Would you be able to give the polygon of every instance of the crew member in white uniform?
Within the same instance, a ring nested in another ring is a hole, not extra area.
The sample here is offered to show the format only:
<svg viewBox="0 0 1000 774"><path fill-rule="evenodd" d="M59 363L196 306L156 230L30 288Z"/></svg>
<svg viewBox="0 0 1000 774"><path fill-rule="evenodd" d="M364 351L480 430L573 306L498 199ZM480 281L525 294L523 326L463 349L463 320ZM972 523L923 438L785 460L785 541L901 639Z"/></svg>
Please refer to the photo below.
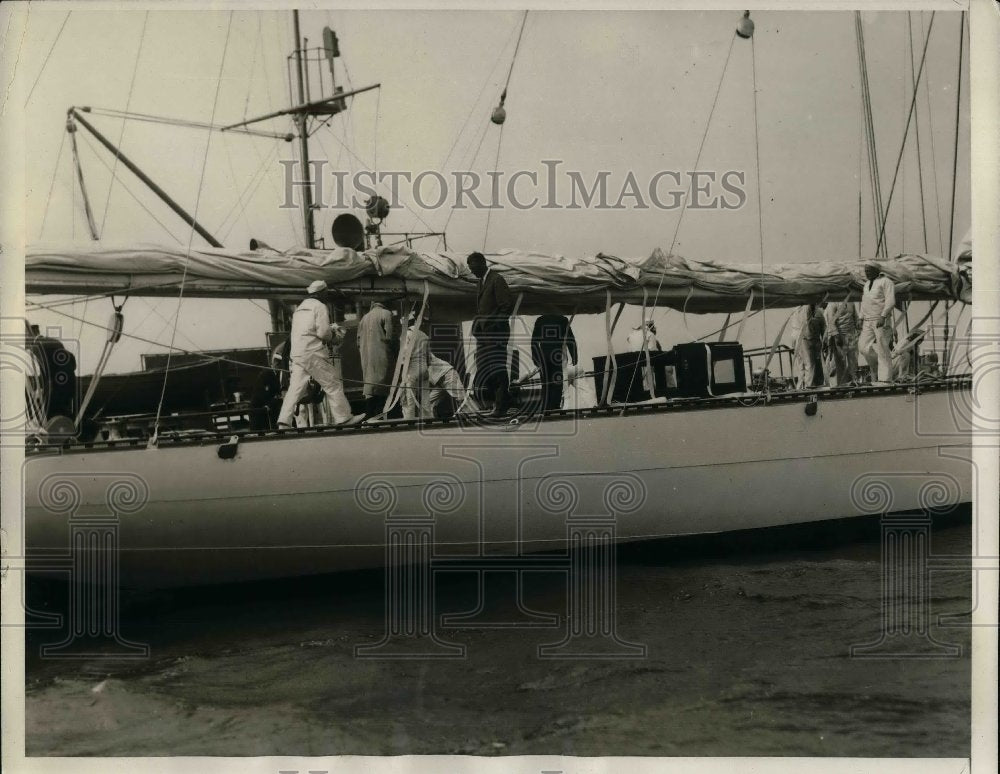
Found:
<svg viewBox="0 0 1000 774"><path fill-rule="evenodd" d="M431 416L435 414L435 408L448 394L455 402L456 410L461 409L470 397L461 378L456 369L448 362L429 351L428 366L428 374L431 391L430 396Z"/></svg>
<svg viewBox="0 0 1000 774"><path fill-rule="evenodd" d="M872 376L872 382L887 383L892 382L893 374L891 351L891 341L893 329L893 311L895 304L894 282L882 272L877 263L866 263L865 267L866 283L862 294L860 313L862 324L858 342L859 353L867 360Z"/></svg>
<svg viewBox="0 0 1000 774"><path fill-rule="evenodd" d="M352 415L344 390L339 363L335 365L331 358L328 346L334 340L341 340L344 332L339 326L330 323L326 302L329 294L326 281L318 280L310 284L307 291L309 295L296 309L293 315L290 337L290 375L288 388L282 404L278 420L279 429L291 427L295 408L307 392L310 376L314 379L324 391L335 424L360 423L365 414Z"/></svg>
<svg viewBox="0 0 1000 774"><path fill-rule="evenodd" d="M403 418L407 419L424 418L433 418L435 414L435 406L448 394L455 400L457 409L463 407L468 397L464 383L454 367L448 362L434 355L430 349L430 340L428 334L414 325L415 315L411 314L407 333L410 350L406 381L402 399ZM423 326L427 326L429 318L425 316Z"/></svg>
<svg viewBox="0 0 1000 774"><path fill-rule="evenodd" d="M432 416L430 400L431 390L428 367L430 357L429 336L415 325L415 315L410 315L406 345L409 349L409 358L407 363L402 398L402 411L404 420Z"/></svg>

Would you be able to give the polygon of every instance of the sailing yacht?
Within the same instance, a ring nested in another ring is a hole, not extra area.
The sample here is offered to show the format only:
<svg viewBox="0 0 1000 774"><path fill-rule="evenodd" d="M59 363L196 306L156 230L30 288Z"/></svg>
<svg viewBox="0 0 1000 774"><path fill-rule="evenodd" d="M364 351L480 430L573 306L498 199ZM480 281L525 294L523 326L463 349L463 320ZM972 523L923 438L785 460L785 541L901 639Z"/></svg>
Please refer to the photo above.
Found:
<svg viewBox="0 0 1000 774"><path fill-rule="evenodd" d="M566 549L568 522L598 515L615 519L615 540L634 541L772 527L914 510L941 512L971 500L971 464L961 451L968 438L970 378L951 365L889 385L853 384L821 389L792 389L774 374L784 325L772 345L750 354L728 338L752 315L861 296L863 260L783 265L739 264L681 258L669 246L632 260L603 254L570 258L513 250L484 251L518 298L515 316L551 312L605 315L607 355L593 367L599 405L542 410L531 399L531 380L526 378L519 412L495 423L464 416L407 420L393 418L410 359L404 324L386 415L354 428L311 423L291 430L183 423L163 410L162 395L145 434L85 433L88 401L101 378L99 366L71 425L40 423L24 464L26 541L29 556L52 557L80 535L79 526L113 519L120 577L125 585L172 586L312 574L379 566L384 562L393 524L415 519L431 523L435 555L508 557ZM383 245L379 200L372 201L367 223L349 218L333 229L334 248L318 245L308 184L302 188L305 246L282 252L256 242L244 251L225 247L92 124L84 107L67 111L69 133L89 132L210 244L208 248L95 242L84 245L38 243L27 250L26 289L29 294L110 297L252 298L268 300L276 332L287 326L288 308L312 279L326 280L344 308L363 309L373 299L392 298L419 319L427 308L451 324L475 315L476 285L460 252L421 251L414 236ZM678 370L678 390L633 396L636 367L655 368L648 351L623 361L613 350L612 336L624 305L728 316L718 340L686 343L660 359ZM333 118L364 90L336 86L337 38L327 29L321 47L309 50L294 14L297 101L289 108L219 129L241 132L260 122L292 118L303 170L309 170L309 121ZM961 309L971 301L971 251L961 262L924 253L889 256L881 238L875 260L895 284L900 305L924 301ZM307 73L318 63L330 64L330 86L319 99L308 92ZM734 34L734 44L753 37L753 25L745 14ZM108 351L122 335L121 322L108 325ZM503 124L505 91L492 119ZM909 325L901 310L896 325Z"/></svg>

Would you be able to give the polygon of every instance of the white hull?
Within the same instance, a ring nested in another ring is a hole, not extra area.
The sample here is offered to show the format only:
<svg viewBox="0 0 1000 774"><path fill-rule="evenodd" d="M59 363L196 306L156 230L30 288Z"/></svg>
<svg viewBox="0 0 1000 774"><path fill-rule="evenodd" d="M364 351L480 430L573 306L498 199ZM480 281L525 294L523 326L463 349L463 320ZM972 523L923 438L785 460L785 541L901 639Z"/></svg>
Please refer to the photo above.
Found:
<svg viewBox="0 0 1000 774"><path fill-rule="evenodd" d="M219 459L217 443L77 450L31 456L25 465L27 541L29 552L68 552L70 527L67 492L52 484L71 481L80 495L75 518L117 514L122 585L166 586L312 574L377 566L384 562L387 518L432 517L436 554L527 552L565 547L568 517L615 516L616 537L622 540L751 529L970 502L972 469L957 447L968 444L953 426L955 392L938 388L915 397L900 391L820 401L815 416L807 415L802 398L749 407L729 404L695 409L586 414L508 430L472 430L442 423L423 429L386 429L243 439L233 460ZM127 498L108 506L108 487L116 481L131 482L111 493L112 502L131 487L148 488L148 502L133 514Z"/></svg>

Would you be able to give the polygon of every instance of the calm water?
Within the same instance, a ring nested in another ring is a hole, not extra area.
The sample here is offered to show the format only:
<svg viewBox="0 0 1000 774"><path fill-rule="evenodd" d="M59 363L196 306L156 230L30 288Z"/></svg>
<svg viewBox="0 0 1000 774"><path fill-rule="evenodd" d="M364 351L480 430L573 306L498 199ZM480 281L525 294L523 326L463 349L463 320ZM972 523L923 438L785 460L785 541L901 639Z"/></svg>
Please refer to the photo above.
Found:
<svg viewBox="0 0 1000 774"><path fill-rule="evenodd" d="M28 641L27 750L28 755L294 755L426 753L614 755L707 755L968 756L970 669L968 628L935 624L930 631L937 640L962 646L959 658L877 660L850 658L850 646L878 639L882 612L879 537L871 532L846 543L734 551L730 544L688 549L633 549L622 556L618 574L618 633L622 639L646 645L647 657L634 660L542 660L537 646L561 640L563 629L442 629L441 639L468 646L464 660L357 660L354 645L378 643L384 629L382 574L374 573L132 597L128 602L122 635L151 645L151 658L137 662L40 660L38 645L60 639L51 633L32 632ZM971 608L969 574L949 571L931 574L931 613L960 615ZM522 602L534 611L565 612L565 582L552 573L526 575ZM459 612L474 607L478 587L472 575L456 574L442 579L438 592L439 612ZM934 531L932 554L961 554L969 551L970 527L967 522ZM485 615L504 620L512 616L513 583L501 577Z"/></svg>

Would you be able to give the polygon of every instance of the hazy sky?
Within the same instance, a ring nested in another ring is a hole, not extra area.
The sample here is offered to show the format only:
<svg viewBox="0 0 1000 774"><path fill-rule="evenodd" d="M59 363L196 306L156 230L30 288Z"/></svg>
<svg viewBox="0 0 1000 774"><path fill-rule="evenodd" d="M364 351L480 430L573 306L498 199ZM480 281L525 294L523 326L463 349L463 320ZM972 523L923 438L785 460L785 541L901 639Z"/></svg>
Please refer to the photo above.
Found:
<svg viewBox="0 0 1000 774"><path fill-rule="evenodd" d="M558 159L587 178L608 169L614 193L630 170L643 182L660 170L692 170L739 12L534 12L529 13L510 83L498 169L543 171L542 159ZM79 194L74 192L68 142L63 146L66 107L83 105L209 121L217 93L216 122L231 122L288 105L285 59L292 46L290 12L100 12L32 7L21 62L33 90L28 106L28 240L87 239ZM493 169L500 131L488 120L510 66L520 12L304 12L301 33L318 44L324 24L335 28L353 87L381 81L382 91L363 95L315 136L312 153L338 169L422 170ZM853 13L754 11L764 258L767 263L852 259L858 254L860 107ZM751 44L737 39L698 168L745 171L749 198L742 210L686 212L674 251L690 257L752 262L759 261ZM281 209L281 158L293 158L297 146L274 140L214 134L209 149L197 217L226 244L242 249L253 235L281 249L301 243L300 216ZM669 248L679 213L650 209L553 211L494 211L487 245L570 255L646 256L655 246ZM947 252L960 14L937 12L918 103L929 253ZM912 92L905 12L863 14L883 193L887 197ZM189 229L123 168L108 200L111 156L80 135L81 160L103 240L187 243ZM127 122L95 115L93 122L190 211L195 209L208 135L207 131ZM264 306L247 301L191 301L182 306L176 344L185 348L260 346L268 320ZM924 251L916 147L912 131L887 227L889 252ZM168 342L177 300L134 300L126 308L126 333ZM962 94L954 240L961 240L969 227L968 101ZM448 219L449 248L465 252L483 247L486 213L464 210ZM665 346L716 328L719 321L660 311L656 316ZM122 341L108 370L133 370L149 345ZM91 368L103 342L103 332L83 326L84 370ZM390 230L426 230L413 213L399 209L388 220ZM81 326L56 314L35 312L29 318L76 335ZM875 237L867 189L864 195L863 253L873 253ZM911 15L917 63L931 14ZM111 309L107 299L88 304L86 318L103 323ZM443 209L418 213L436 231L443 227L450 211ZM579 320L579 331L596 336L603 322ZM747 324L747 344L760 344L760 327ZM323 212L316 219L322 235L337 212ZM279 118L260 127L287 132L290 122ZM252 193L245 211L235 205L248 184ZM788 313L769 314L771 336ZM638 315L630 311L620 325L623 337ZM160 225L131 197L128 189L161 221ZM604 348L595 338L588 355Z"/></svg>

